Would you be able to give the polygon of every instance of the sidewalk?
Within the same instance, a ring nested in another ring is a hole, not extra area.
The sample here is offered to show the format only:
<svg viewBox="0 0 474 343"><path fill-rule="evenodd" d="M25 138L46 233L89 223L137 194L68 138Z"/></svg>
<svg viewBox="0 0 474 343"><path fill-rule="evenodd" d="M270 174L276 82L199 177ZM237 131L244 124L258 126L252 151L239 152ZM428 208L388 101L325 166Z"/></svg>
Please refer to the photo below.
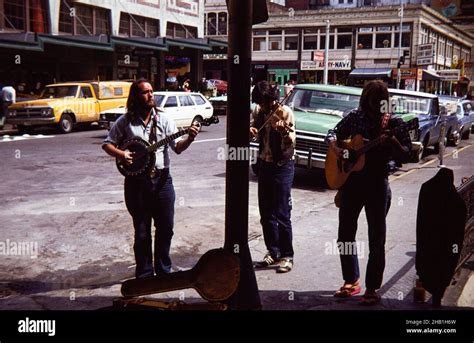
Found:
<svg viewBox="0 0 474 343"><path fill-rule="evenodd" d="M359 260L363 291L357 296L347 299L334 299L333 294L343 283L339 259L333 243L337 237L338 211L334 204L322 204L305 218L293 223L294 231L295 264L293 270L286 274L276 274L274 270L256 270L263 310L367 310L367 307L360 306L359 302L365 288L365 273L368 250L366 215L361 213L357 238L361 245ZM413 288L416 276L415 264L416 248L416 216L419 190L422 184L439 171L437 158L401 175L391 177L392 203L387 219L386 263L383 285L380 291L382 302L371 308L378 310L432 310L431 303L417 304L413 302ZM443 299L444 308L453 308L460 299L460 305L473 307L474 275L471 262L459 273L456 285L448 288ZM467 146L456 154L445 157L444 162L446 166L454 171L456 187L460 184L461 178L472 175L474 170L474 146ZM251 244L252 257L259 257L266 250L262 239ZM305 234L297 229L302 227L313 228ZM463 290L458 288L462 285L466 285Z"/></svg>

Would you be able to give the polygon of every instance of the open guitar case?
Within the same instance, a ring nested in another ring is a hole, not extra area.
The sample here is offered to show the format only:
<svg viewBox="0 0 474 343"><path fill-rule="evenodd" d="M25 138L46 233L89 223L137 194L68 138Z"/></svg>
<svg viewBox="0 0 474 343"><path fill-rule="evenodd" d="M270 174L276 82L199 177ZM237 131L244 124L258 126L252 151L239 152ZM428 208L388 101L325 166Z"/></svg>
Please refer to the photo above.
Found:
<svg viewBox="0 0 474 343"><path fill-rule="evenodd" d="M237 256L223 249L213 249L208 251L203 255L192 269L178 272L138 279L130 279L122 283L121 292L124 297L113 300L113 309L121 309L174 310L207 310L222 311L228 308L224 301L230 298L237 289L240 277L240 264ZM180 300L168 302L155 299L149 299L141 296L179 290L193 287L206 302L200 302L186 303Z"/></svg>

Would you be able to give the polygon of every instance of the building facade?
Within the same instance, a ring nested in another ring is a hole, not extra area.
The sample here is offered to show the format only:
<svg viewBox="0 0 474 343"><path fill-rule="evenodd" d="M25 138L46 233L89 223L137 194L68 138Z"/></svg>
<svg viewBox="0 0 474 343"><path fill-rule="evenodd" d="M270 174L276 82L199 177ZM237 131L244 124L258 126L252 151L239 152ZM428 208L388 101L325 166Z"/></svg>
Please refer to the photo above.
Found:
<svg viewBox="0 0 474 343"><path fill-rule="evenodd" d="M212 45L204 36L204 0L0 0L0 83L8 80L17 84L26 91L36 91L40 84L72 80L103 79L133 79L141 76L150 79L157 89L174 88L186 78L190 78L196 86L202 74L202 52L212 50Z"/></svg>

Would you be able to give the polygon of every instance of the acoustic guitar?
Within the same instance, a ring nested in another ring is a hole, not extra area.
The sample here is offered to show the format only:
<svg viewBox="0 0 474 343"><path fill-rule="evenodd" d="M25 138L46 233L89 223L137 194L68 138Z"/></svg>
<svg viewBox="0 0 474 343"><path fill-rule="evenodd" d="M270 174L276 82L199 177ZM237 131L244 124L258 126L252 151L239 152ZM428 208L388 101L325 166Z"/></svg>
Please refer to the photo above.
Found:
<svg viewBox="0 0 474 343"><path fill-rule="evenodd" d="M365 154L373 148L381 144L383 138L379 137L366 143L362 135L356 135L349 140L341 142L338 142L338 147L344 149L343 156L337 156L333 149L329 148L327 153L325 165L325 172L327 183L331 189L338 189L342 187L351 173L355 171L359 171L363 169L365 165ZM408 131L418 129L418 118L414 118L403 125L390 130L390 134L393 135L402 128L406 128Z"/></svg>
<svg viewBox="0 0 474 343"><path fill-rule="evenodd" d="M134 153L133 164L127 165L122 159L116 158L116 164L117 168L122 175L127 176L141 176L150 172L154 168L156 159L155 153L157 149L169 143L177 138L187 134L190 128L186 129L182 129L175 133L153 144L151 144L139 137L134 137L123 142L118 148L122 150L127 150ZM210 118L202 120L200 123L201 126L208 126L219 123L219 118L216 116L211 116Z"/></svg>
<svg viewBox="0 0 474 343"><path fill-rule="evenodd" d="M222 249L212 249L204 254L193 268L189 270L155 276L139 279L133 279L125 281L122 285L121 290L122 295L126 297L131 297L171 291L188 288L193 288L199 293L202 298L211 302L223 301L227 299L236 291L240 277L240 264L238 259L234 254Z"/></svg>

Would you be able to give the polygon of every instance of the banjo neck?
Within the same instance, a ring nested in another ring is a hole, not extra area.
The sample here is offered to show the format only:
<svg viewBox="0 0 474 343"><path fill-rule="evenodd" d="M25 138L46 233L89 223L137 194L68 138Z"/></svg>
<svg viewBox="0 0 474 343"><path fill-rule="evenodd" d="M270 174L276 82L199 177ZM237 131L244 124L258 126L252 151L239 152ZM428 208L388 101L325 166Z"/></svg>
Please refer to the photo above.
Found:
<svg viewBox="0 0 474 343"><path fill-rule="evenodd" d="M189 129L187 127L186 129L182 129L177 132L162 139L147 147L147 151L151 153L151 152L155 152L158 148L167 144L179 137L184 135L188 133Z"/></svg>

